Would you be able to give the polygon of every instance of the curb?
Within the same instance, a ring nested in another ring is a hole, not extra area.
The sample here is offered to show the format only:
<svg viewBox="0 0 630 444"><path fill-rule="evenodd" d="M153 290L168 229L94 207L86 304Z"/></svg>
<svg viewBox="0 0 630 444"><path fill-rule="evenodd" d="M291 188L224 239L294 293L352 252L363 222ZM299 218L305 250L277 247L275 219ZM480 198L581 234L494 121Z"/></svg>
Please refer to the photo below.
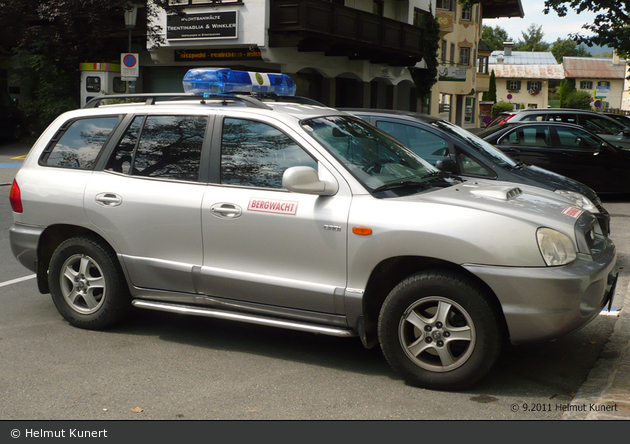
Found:
<svg viewBox="0 0 630 444"><path fill-rule="evenodd" d="M630 420L630 285L628 285L620 314L616 322L612 333L599 359L588 375L587 379L578 391L570 405L570 410L563 414L561 420Z"/></svg>

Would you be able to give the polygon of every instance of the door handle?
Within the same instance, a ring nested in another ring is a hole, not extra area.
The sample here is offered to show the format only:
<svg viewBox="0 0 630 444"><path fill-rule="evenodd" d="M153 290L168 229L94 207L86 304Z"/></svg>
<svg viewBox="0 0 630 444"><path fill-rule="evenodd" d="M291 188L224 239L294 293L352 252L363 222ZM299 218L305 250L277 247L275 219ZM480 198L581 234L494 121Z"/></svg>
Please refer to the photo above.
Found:
<svg viewBox="0 0 630 444"><path fill-rule="evenodd" d="M95 196L95 200L99 205L104 206L117 206L122 204L122 197L114 193L101 193Z"/></svg>
<svg viewBox="0 0 630 444"><path fill-rule="evenodd" d="M242 215L242 208L234 204L226 203L219 203L211 206L211 212L214 216L222 218L227 218L231 219L239 217Z"/></svg>

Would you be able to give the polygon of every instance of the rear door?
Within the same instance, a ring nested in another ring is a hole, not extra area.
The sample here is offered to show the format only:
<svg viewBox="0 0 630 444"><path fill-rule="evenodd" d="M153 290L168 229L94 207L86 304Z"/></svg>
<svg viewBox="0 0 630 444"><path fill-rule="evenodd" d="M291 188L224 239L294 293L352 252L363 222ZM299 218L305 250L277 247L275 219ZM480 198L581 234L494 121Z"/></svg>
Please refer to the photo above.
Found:
<svg viewBox="0 0 630 444"><path fill-rule="evenodd" d="M122 137L114 143L111 153L103 162L102 170L94 172L86 186L84 202L87 215L103 236L109 240L120 254L132 283L136 287L192 293L196 293L192 277L193 266L201 266L203 252L201 240L201 205L206 186L199 181L200 168L206 131L212 118L206 115L138 115L130 119Z"/></svg>
<svg viewBox="0 0 630 444"><path fill-rule="evenodd" d="M255 303L333 314L344 314L343 300L346 284L348 217L351 200L350 190L341 177L314 155L306 140L280 122L271 123L253 118L244 118L228 113L222 121L217 117L211 162L213 185L209 185L202 207L203 239L203 266L200 271L200 290L208 295ZM292 193L282 187L282 173L291 166L307 166L315 168L321 177L325 175L335 177L341 187L334 197Z"/></svg>

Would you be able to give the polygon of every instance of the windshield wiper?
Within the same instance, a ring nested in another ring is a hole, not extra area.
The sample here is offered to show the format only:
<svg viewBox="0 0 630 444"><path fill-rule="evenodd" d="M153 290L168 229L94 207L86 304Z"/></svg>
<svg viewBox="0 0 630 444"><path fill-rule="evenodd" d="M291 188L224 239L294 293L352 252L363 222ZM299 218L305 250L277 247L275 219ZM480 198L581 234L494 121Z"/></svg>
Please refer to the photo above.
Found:
<svg viewBox="0 0 630 444"><path fill-rule="evenodd" d="M400 188L415 186L416 187L424 187L425 185L424 183L417 181L405 180L407 181L401 181L393 182L380 186L373 190L374 193L389 190Z"/></svg>

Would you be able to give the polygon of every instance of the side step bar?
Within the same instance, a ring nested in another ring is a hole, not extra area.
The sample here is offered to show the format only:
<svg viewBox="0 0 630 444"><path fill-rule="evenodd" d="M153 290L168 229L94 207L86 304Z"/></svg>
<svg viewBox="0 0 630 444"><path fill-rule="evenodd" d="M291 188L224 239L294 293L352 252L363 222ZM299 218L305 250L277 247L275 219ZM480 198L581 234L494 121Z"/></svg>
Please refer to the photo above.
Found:
<svg viewBox="0 0 630 444"><path fill-rule="evenodd" d="M355 337L359 335L353 330L307 323L249 314L231 312L203 307L191 306L174 304L135 299L131 302L135 307L188 315L192 315L231 320L261 325L277 327L301 331L340 337Z"/></svg>

